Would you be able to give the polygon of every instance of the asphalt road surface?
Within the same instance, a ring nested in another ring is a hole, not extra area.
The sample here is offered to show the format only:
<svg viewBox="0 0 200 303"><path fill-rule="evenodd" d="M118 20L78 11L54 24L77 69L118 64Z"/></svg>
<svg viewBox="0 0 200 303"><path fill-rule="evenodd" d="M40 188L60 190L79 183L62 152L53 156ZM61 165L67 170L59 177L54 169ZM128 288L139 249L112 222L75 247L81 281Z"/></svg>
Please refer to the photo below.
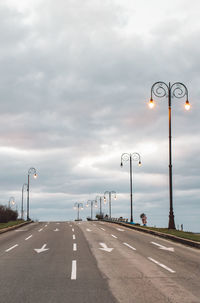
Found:
<svg viewBox="0 0 200 303"><path fill-rule="evenodd" d="M46 222L34 223L0 235L0 303L65 303L99 303L115 303L119 302L128 303L200 303L200 251L195 249L150 235L128 229L115 224L94 221L92 222Z"/></svg>

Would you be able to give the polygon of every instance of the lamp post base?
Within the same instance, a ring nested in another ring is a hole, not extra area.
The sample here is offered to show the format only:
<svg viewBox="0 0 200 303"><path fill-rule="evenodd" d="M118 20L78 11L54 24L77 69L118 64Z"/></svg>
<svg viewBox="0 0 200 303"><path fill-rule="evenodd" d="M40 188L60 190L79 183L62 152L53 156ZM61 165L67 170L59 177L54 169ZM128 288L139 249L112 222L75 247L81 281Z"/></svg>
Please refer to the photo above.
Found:
<svg viewBox="0 0 200 303"><path fill-rule="evenodd" d="M168 229L176 229L175 224L174 218L174 214L172 213L173 214L169 214L169 220Z"/></svg>

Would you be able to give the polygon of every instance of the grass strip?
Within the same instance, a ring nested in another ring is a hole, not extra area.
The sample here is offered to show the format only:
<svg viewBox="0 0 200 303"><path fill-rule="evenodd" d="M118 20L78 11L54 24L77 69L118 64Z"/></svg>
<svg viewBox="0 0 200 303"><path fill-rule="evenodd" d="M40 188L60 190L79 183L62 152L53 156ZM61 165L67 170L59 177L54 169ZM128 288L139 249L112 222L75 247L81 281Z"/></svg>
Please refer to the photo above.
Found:
<svg viewBox="0 0 200 303"><path fill-rule="evenodd" d="M18 220L14 221L10 221L6 223L0 223L0 229L2 229L14 226L19 224L24 223L24 220Z"/></svg>

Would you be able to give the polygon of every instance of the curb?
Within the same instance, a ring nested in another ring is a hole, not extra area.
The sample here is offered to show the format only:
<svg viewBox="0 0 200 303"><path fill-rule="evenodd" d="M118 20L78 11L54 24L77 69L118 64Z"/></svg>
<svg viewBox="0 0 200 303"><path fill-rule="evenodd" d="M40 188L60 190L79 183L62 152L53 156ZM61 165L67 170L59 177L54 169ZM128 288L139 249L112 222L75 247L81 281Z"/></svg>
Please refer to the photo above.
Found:
<svg viewBox="0 0 200 303"><path fill-rule="evenodd" d="M26 222L16 225L2 229L0 229L0 234L13 230L18 229L18 228L28 224L33 223L33 221L30 221Z"/></svg>
<svg viewBox="0 0 200 303"><path fill-rule="evenodd" d="M131 225L127 223L119 222L104 220L103 221L110 223L114 223L119 225L124 226L131 229L134 229L141 232L147 233L163 238L169 239L175 242L176 242L189 246L199 249L200 249L200 242L198 242L191 240L178 237L173 235L167 234L160 232L155 231L142 228L132 225Z"/></svg>

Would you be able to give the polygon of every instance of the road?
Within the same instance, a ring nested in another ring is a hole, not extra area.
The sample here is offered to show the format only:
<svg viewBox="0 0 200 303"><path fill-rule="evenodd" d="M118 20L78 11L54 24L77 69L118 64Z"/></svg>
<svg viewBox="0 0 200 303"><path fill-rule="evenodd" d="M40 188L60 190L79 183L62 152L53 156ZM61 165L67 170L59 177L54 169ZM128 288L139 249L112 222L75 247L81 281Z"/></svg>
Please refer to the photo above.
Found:
<svg viewBox="0 0 200 303"><path fill-rule="evenodd" d="M115 224L94 221L92 222L46 222L34 223L0 235L0 282L1 303L57 303L61 302L74 303L96 303L100 302L111 303L121 302L126 303L200 303L200 254L199 250L191 248L150 235L128 229Z"/></svg>

